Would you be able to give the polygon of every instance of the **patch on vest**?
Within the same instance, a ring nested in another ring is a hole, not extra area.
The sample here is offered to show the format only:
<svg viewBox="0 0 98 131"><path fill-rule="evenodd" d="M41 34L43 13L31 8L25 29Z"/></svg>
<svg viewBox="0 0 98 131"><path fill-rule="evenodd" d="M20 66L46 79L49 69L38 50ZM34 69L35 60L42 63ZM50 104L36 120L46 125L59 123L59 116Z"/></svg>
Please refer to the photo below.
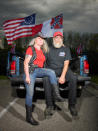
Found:
<svg viewBox="0 0 98 131"><path fill-rule="evenodd" d="M65 52L61 52L60 51L59 56L63 56L64 57L65 56Z"/></svg>

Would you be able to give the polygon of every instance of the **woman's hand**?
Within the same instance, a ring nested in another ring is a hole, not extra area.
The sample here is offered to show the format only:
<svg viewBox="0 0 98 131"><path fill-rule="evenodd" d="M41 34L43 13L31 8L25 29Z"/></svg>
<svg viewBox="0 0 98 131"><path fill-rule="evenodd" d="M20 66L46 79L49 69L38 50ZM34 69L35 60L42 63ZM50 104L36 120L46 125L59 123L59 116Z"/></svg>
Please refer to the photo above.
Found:
<svg viewBox="0 0 98 131"><path fill-rule="evenodd" d="M26 83L30 84L30 77L26 77Z"/></svg>
<svg viewBox="0 0 98 131"><path fill-rule="evenodd" d="M28 65L32 56L33 55L27 55L25 56L24 65L24 70L26 77L25 82L26 80L26 83L30 84L30 78L29 73L29 69Z"/></svg>

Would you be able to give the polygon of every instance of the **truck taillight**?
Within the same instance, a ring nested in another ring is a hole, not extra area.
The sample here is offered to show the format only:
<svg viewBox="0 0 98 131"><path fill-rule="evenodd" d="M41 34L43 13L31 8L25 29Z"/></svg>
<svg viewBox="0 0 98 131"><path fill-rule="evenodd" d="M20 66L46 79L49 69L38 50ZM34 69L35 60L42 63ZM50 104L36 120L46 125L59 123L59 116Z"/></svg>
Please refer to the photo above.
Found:
<svg viewBox="0 0 98 131"><path fill-rule="evenodd" d="M84 60L84 73L88 74L89 72L89 64L87 60Z"/></svg>
<svg viewBox="0 0 98 131"><path fill-rule="evenodd" d="M16 61L12 61L10 67L10 71L11 75L15 74L16 72Z"/></svg>

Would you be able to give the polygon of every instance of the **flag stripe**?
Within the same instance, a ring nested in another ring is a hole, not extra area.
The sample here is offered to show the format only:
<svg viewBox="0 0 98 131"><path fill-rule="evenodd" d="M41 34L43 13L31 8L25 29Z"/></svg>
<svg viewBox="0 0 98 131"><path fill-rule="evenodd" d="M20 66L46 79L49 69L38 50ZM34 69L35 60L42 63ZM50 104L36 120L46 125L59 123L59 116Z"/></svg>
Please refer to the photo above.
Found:
<svg viewBox="0 0 98 131"><path fill-rule="evenodd" d="M20 36L24 33L32 33L30 29L29 31L25 31L17 32L18 33L15 32L12 36L12 34L6 37L9 38L11 38L9 39L16 37L14 36L20 35Z"/></svg>
<svg viewBox="0 0 98 131"><path fill-rule="evenodd" d="M28 29L33 27L35 25L25 25L23 26L17 26L13 28L4 28L6 29L5 32L9 32L19 29L29 28Z"/></svg>
<svg viewBox="0 0 98 131"><path fill-rule="evenodd" d="M5 30L12 29L17 27L21 24L19 23L14 23L16 24L12 24L6 27L5 26Z"/></svg>
<svg viewBox="0 0 98 131"><path fill-rule="evenodd" d="M17 38L21 38L25 36L32 36L32 33L31 32L27 33L28 32L16 35L12 38L7 38L8 42L11 42L17 39Z"/></svg>
<svg viewBox="0 0 98 131"><path fill-rule="evenodd" d="M22 32L26 31L30 32L28 31L32 31L32 29L24 29L20 30L16 30L10 33L6 33L6 36L11 36L11 37L16 34L18 33L22 33Z"/></svg>
<svg viewBox="0 0 98 131"><path fill-rule="evenodd" d="M11 27L13 24L13 26L17 24L18 26L21 22L25 21L24 20L20 22L13 22L15 23L7 24L7 25L3 27L7 28L5 27Z"/></svg>
<svg viewBox="0 0 98 131"><path fill-rule="evenodd" d="M17 19L5 21L3 25L4 27L10 24L11 24L24 21L24 18L19 18L21 19Z"/></svg>
<svg viewBox="0 0 98 131"><path fill-rule="evenodd" d="M26 34L24 32L24 36L22 33L22 36L20 36L15 39L14 40L16 40L18 38L27 37L32 36L32 33L28 34L30 33ZM8 45L12 45L13 41L12 43L13 40L9 40L8 41Z"/></svg>
<svg viewBox="0 0 98 131"><path fill-rule="evenodd" d="M19 28L8 30L5 31L6 34L10 32L10 33L14 33L12 32L22 30L24 29L27 29L27 27L19 27ZM31 29L32 25L31 27L28 27L28 30Z"/></svg>

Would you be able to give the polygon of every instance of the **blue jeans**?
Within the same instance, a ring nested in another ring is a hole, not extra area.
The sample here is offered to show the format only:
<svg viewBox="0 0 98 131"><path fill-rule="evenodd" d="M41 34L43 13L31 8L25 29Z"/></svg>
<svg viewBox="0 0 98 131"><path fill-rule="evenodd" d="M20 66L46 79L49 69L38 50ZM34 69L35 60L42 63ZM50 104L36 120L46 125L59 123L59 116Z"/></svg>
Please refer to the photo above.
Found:
<svg viewBox="0 0 98 131"><path fill-rule="evenodd" d="M57 86L57 79L54 71L50 69L42 68L36 68L33 73L30 73L30 84L27 84L25 81L26 91L26 102L25 100L26 105L31 106L32 104L32 100L34 93L34 88L35 80L38 76L39 78L48 77L49 79L51 84L56 84ZM25 80L25 75L24 77L24 82Z"/></svg>

